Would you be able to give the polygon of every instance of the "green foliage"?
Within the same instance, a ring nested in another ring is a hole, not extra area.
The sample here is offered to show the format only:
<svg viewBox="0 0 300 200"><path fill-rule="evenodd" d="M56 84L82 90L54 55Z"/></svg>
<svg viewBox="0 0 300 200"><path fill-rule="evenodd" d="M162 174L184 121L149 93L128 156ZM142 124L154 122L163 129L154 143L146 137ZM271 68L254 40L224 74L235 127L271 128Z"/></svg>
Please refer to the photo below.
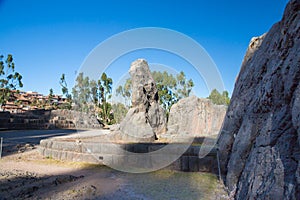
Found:
<svg viewBox="0 0 300 200"><path fill-rule="evenodd" d="M101 91L101 95L103 103L104 102L106 102L106 100L111 98L112 87L112 83L113 83L112 79L108 77L107 76L104 72L103 74L102 72L101 81L97 83L101 86L102 86Z"/></svg>
<svg viewBox="0 0 300 200"><path fill-rule="evenodd" d="M48 103L48 109L56 109L57 107L57 103L53 102L51 101L53 101L54 93L52 87L49 91L47 105Z"/></svg>
<svg viewBox="0 0 300 200"><path fill-rule="evenodd" d="M72 98L71 93L70 95L67 87L67 84L65 76L65 74L62 74L61 78L60 79L59 83L62 88L62 92L68 100L71 100Z"/></svg>
<svg viewBox="0 0 300 200"><path fill-rule="evenodd" d="M112 107L115 121L117 122L115 123L120 123L125 117L128 111L128 110L125 105L121 103L116 103L118 104L113 104Z"/></svg>
<svg viewBox="0 0 300 200"><path fill-rule="evenodd" d="M72 90L73 98L75 105L75 109L85 112L94 112L98 117L102 123L106 124L110 124L114 122L113 119L112 108L111 104L106 101L111 98L112 86L113 80L104 73L102 74L100 79L96 81L91 79L90 81L88 77L84 77L83 73L80 73L76 79L76 84Z"/></svg>
<svg viewBox="0 0 300 200"><path fill-rule="evenodd" d="M176 77L171 74L168 74L166 71L162 72L154 71L153 70L152 75L156 83L156 86L158 90L159 100L160 98L160 103L168 113L170 110L171 106L177 102L181 99L189 96L191 91L194 86L192 79L187 80L185 74L181 71L178 75L177 73Z"/></svg>
<svg viewBox="0 0 300 200"><path fill-rule="evenodd" d="M124 99L125 101L125 105L128 107L130 107L131 95L131 79L127 79L124 85L125 86L121 86L121 85L116 89L116 93L117 95L121 95Z"/></svg>
<svg viewBox="0 0 300 200"><path fill-rule="evenodd" d="M152 74L153 77L156 83L156 86L158 90L159 99L160 103L164 108L165 110L169 111L170 107L179 100L179 96L178 91L176 94L175 88L176 90L177 83L176 78L171 74L166 73L168 72L162 72L164 73L154 71Z"/></svg>
<svg viewBox="0 0 300 200"><path fill-rule="evenodd" d="M91 102L90 95L91 91L90 90L90 82L88 77L84 77L83 73L79 73L79 74L76 79L76 85L73 87L72 92L73 96L73 100L76 106L75 109L80 111L87 112L89 111L89 108L88 103Z"/></svg>
<svg viewBox="0 0 300 200"><path fill-rule="evenodd" d="M51 102L53 98L53 91L52 87L49 91L48 99L50 103Z"/></svg>
<svg viewBox="0 0 300 200"><path fill-rule="evenodd" d="M213 89L211 93L207 98L211 100L214 104L221 105L229 105L230 101L230 98L227 96L229 95L227 91L223 91L222 94L220 93L215 89Z"/></svg>
<svg viewBox="0 0 300 200"><path fill-rule="evenodd" d="M62 75L59 82L60 86L61 86L63 95L65 95L65 96L67 100L67 102L60 106L60 108L65 109L71 109L72 105L71 107L72 102L72 98L71 93L70 95L67 87L67 84L65 76L65 74L62 74Z"/></svg>
<svg viewBox="0 0 300 200"><path fill-rule="evenodd" d="M3 55L0 55L0 105L3 106L4 106L7 100L9 100L9 99L11 95L11 90L15 90L19 87L23 87L22 79L22 75L19 73L15 71L15 65L13 61L13 58L11 54L8 54L6 59L5 62L2 61L4 57Z"/></svg>
<svg viewBox="0 0 300 200"><path fill-rule="evenodd" d="M190 95L191 91L194 86L192 79L187 80L185 75L184 72L180 72L179 74L175 76L166 72L153 71L152 76L156 83L156 85L158 92L160 103L168 113L170 110L171 106L179 100ZM127 79L127 80L124 86L119 86L116 91L116 95L120 95L126 100L130 99L131 95L131 79Z"/></svg>
<svg viewBox="0 0 300 200"><path fill-rule="evenodd" d="M112 109L112 105L111 104L107 102L104 102L100 104L100 109L101 109L99 113L100 119L101 120L103 124L110 125L116 123L115 119L114 118L114 114Z"/></svg>
<svg viewBox="0 0 300 200"><path fill-rule="evenodd" d="M194 84L192 80L193 79L186 80L186 76L185 76L184 72L181 71L176 77L177 83L177 92L179 96L178 98L180 99L183 98L188 97L191 91L194 86Z"/></svg>
<svg viewBox="0 0 300 200"><path fill-rule="evenodd" d="M98 104L101 109L99 113L100 119L101 120L102 120L104 124L112 124L114 123L113 119L112 108L111 104L106 101L111 98L112 87L112 83L113 83L112 79L108 77L105 73L102 73L100 81L99 79L98 81L99 97L97 103L98 101Z"/></svg>

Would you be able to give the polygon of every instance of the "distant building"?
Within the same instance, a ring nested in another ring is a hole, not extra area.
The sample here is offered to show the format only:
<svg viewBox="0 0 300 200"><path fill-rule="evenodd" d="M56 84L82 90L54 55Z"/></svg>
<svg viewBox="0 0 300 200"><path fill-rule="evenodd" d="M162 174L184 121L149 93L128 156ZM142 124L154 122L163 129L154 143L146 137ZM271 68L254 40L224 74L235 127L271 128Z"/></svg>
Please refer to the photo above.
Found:
<svg viewBox="0 0 300 200"><path fill-rule="evenodd" d="M8 111L12 113L21 113L29 110L44 109L42 108L49 109L53 109L54 104L56 107L67 103L67 99L62 97L61 95L55 95L54 94L50 101L49 96L50 95L44 96L44 95L37 92L30 91L26 92L22 91L12 90L12 93L9 99L4 106L2 106L1 110L4 111Z"/></svg>

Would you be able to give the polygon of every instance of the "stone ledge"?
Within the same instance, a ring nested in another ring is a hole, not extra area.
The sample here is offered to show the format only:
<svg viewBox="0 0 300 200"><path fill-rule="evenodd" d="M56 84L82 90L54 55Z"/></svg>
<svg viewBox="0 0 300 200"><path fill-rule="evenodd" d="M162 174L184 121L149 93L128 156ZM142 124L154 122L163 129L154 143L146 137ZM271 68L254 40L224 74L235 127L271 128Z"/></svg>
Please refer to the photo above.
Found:
<svg viewBox="0 0 300 200"><path fill-rule="evenodd" d="M121 144L88 142L90 143L80 143L77 141L62 141L51 139L41 141L39 148L40 153L44 156L53 158L59 160L64 160L76 162L85 162L93 164L107 165L116 164L121 166L124 163L134 166L135 162L139 162L135 155L122 155L120 150L129 150L134 153L134 151L145 153L152 152L154 156L161 155L163 160L166 156L172 156L177 155L173 152L171 152L167 155L159 153L155 154L153 151L165 146L161 144ZM179 158L166 168L181 171L191 171L195 172L199 171L204 172L211 172L216 173L217 169L216 152L214 148L206 157L200 159L198 155L200 147L198 146L190 146L186 152ZM149 166L155 166L155 162L150 155L147 160L142 161Z"/></svg>

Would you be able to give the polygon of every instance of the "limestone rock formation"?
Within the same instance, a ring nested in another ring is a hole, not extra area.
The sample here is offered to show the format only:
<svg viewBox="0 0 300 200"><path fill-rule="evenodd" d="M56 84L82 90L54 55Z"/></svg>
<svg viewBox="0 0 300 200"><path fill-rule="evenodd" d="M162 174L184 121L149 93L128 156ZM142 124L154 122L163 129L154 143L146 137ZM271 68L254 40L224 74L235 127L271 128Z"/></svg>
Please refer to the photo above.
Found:
<svg viewBox="0 0 300 200"><path fill-rule="evenodd" d="M224 122L223 128L218 142L219 146L222 170L225 175L225 183L237 199L300 199L300 77L300 0L291 0L287 6L281 21L275 24L267 34L258 42L251 43L249 49L254 52L247 52L240 72Z"/></svg>
<svg viewBox="0 0 300 200"><path fill-rule="evenodd" d="M192 96L179 100L179 102L173 105L170 111L169 119L168 124L168 134L179 134L183 136L198 137L206 136L211 135L217 135L221 128L226 111L227 106L219 105L214 104L208 99L197 98L196 96Z"/></svg>
<svg viewBox="0 0 300 200"><path fill-rule="evenodd" d="M126 116L120 125L120 130L123 135L126 135L127 139L138 142L147 141L152 141L156 139L161 134L165 133L166 129L166 118L165 111L159 106L158 97L158 93L155 82L152 76L147 63L144 59L138 59L131 64L130 73L132 81L132 108L128 112Z"/></svg>

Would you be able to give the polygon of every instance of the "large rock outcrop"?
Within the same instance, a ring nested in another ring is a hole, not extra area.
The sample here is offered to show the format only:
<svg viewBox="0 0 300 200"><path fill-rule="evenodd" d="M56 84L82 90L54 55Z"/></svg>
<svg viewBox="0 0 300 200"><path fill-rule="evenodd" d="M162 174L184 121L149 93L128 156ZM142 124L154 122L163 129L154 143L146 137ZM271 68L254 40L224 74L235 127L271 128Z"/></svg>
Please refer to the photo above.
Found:
<svg viewBox="0 0 300 200"><path fill-rule="evenodd" d="M185 137L200 137L216 135L218 134L222 126L227 107L223 105L215 105L208 99L199 98L195 96L191 96L186 98L182 99L171 107L168 124L168 135L181 135Z"/></svg>
<svg viewBox="0 0 300 200"><path fill-rule="evenodd" d="M165 111L159 105L158 99L159 101L158 93L155 82L152 76L147 63L145 59L138 59L132 63L129 72L131 76L132 84L132 108L128 112L126 116L120 125L120 130L122 135L123 135L122 139L129 140L135 142L147 142L155 140L160 135L166 132L166 116Z"/></svg>
<svg viewBox="0 0 300 200"><path fill-rule="evenodd" d="M300 77L300 0L291 0L287 6L281 21L275 24L265 36L253 40L250 44L240 71L226 116L220 138L218 142L219 146L222 170L225 174L225 183L237 199L300 199Z"/></svg>

